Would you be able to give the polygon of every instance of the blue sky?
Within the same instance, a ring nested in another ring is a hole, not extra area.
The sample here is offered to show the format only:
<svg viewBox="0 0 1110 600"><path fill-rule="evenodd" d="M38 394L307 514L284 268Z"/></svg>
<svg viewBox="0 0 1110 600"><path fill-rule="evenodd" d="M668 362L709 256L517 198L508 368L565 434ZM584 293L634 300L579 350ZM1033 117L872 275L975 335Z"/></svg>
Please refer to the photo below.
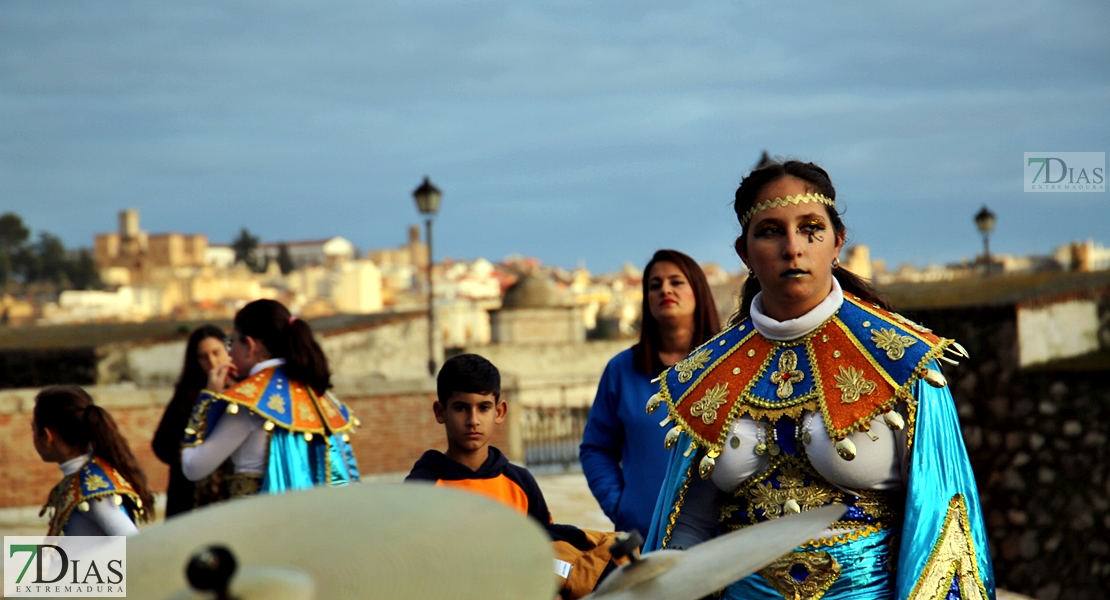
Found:
<svg viewBox="0 0 1110 600"><path fill-rule="evenodd" d="M1000 215L992 250L1041 254L1068 240L1090 238L1110 244L1110 197L1105 193L1023 193L1023 151L1110 151L1110 2L1098 1L889 3L655 2L426 1L382 2L48 2L8 0L0 4L0 212L17 211L32 227L60 234L68 246L89 246L95 233L114 229L119 208L138 207L147 231L204 232L215 242L227 242L244 225L268 242L344 235L363 248L399 245L417 216L410 194L426 173L445 193L436 228L436 255L497 258L516 252L568 267L581 261L593 270L611 270L627 260L642 265L658 247L673 247L736 269L731 243L738 231L730 203L737 184L763 151L816 161L832 174L853 238L890 264L944 262L971 255L982 246L971 217L984 202Z"/></svg>

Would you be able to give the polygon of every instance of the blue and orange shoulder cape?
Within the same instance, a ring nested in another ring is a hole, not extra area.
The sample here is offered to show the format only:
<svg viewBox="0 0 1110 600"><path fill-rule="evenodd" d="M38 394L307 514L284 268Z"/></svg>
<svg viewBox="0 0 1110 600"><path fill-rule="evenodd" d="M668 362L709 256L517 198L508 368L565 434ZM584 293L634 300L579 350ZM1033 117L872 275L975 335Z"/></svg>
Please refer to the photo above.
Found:
<svg viewBox="0 0 1110 600"><path fill-rule="evenodd" d="M817 329L794 341L772 341L757 333L750 317L725 330L660 375L660 392L648 400L648 413L666 405L667 447L674 449L645 547L646 551L664 548L676 521L692 476L707 477L726 443L733 421L744 415L774 423L785 416L797 420L805 410L818 413L842 457L849 461L856 451L848 436L857 431L867 431L875 418L886 418L893 428L907 426L910 463L896 581L896 598L946 598L956 588L961 599L994 597L993 575L975 480L965 451L953 401L937 361L946 352L967 357L962 347L897 314L845 292L841 308ZM897 404L906 406L906 423L894 409Z"/></svg>
<svg viewBox="0 0 1110 600"><path fill-rule="evenodd" d="M183 446L201 445L214 429L223 414L247 410L265 420L264 427L270 434L268 465L261 484L261 493L271 493L323 485L345 485L360 480L357 464L349 443L349 435L359 423L346 405L329 393L318 395L310 388L287 377L281 365L260 371L221 393L203 390L199 396L186 430Z"/></svg>
<svg viewBox="0 0 1110 600"><path fill-rule="evenodd" d="M52 510L47 536L57 536L64 535L64 528L74 510L85 512L89 510L89 501L102 498L110 498L119 506L124 506L134 522L135 515L144 511L143 503L139 495L134 489L114 468L101 458L94 456L76 472L63 478L51 491L47 502L39 513L40 517Z"/></svg>

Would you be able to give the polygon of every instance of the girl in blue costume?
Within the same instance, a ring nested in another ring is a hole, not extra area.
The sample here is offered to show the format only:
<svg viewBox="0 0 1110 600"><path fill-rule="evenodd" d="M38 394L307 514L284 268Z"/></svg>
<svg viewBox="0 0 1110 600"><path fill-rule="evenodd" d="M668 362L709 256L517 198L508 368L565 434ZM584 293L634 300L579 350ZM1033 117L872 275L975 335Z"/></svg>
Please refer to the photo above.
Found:
<svg viewBox="0 0 1110 600"><path fill-rule="evenodd" d="M826 172L812 163L791 162L764 164L744 179L736 193L735 210L743 230L735 248L750 270L739 312L730 327L662 375L659 393L648 401L649 413L666 404L666 446L673 451L646 548L684 549L719 534L785 515L836 503L848 506L847 513L822 535L726 589L723 597L751 599L810 598L993 599L994 581L978 497L952 400L937 360L966 355L960 346L893 312L865 282L839 266L838 256L847 232L835 206L835 191Z"/></svg>
<svg viewBox="0 0 1110 600"><path fill-rule="evenodd" d="M720 330L720 322L715 303L704 273L695 261L681 252L663 249L656 252L644 269L640 335L639 343L610 360L602 376L589 416L580 448L580 460L591 491L617 531L648 531L656 498L666 470L668 455L662 444L664 433L643 410L644 399L658 391L658 385L652 381L663 369L676 363Z"/></svg>
<svg viewBox="0 0 1110 600"><path fill-rule="evenodd" d="M53 386L43 390L36 396L32 425L34 446L43 461L58 463L64 477L52 490L42 513L50 512L49 535L85 536L128 535L138 533L136 521L151 521L154 499L147 486L145 476L109 413L95 404L86 391L76 386Z"/></svg>
<svg viewBox="0 0 1110 600"><path fill-rule="evenodd" d="M331 386L327 360L306 322L291 315L281 303L271 300L252 301L236 314L228 349L232 362L216 366L209 375L208 388L201 392L187 428L181 456L182 473L194 482L210 475L230 456L235 472L224 480L221 496L231 498L309 488L317 485L340 486L359 481L359 473L347 436L357 422L347 407L327 391Z"/></svg>

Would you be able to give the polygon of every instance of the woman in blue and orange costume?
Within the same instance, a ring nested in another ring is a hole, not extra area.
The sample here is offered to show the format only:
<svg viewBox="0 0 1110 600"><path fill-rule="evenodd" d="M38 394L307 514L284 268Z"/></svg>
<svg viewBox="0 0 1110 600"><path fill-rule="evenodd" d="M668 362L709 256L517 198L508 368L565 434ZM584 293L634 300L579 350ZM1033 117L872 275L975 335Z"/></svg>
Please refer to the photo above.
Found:
<svg viewBox="0 0 1110 600"><path fill-rule="evenodd" d="M348 436L357 422L346 406L327 391L331 386L327 360L306 322L291 315L284 305L272 300L257 300L246 305L236 314L229 345L230 362L213 367L208 379L208 388L201 392L186 431L181 457L182 472L193 482L209 476L230 456L235 472L223 479L222 498L237 498L263 493L277 493L320 486L342 486L358 481L359 474Z"/></svg>
<svg viewBox="0 0 1110 600"><path fill-rule="evenodd" d="M648 531L656 498L666 470L668 455L662 443L665 432L656 425L657 419L643 412L644 400L660 389L652 380L665 368L673 365L720 331L720 320L710 288L702 269L692 258L678 251L664 249L656 252L644 269L640 334L639 342L611 359L604 370L588 418L580 448L580 461L591 491L617 531L637 531L644 535Z"/></svg>
<svg viewBox="0 0 1110 600"><path fill-rule="evenodd" d="M58 462L64 477L53 489L40 515L50 513L48 535L86 536L127 535L138 533L136 522L152 520L154 501L144 474L109 413L96 404L86 391L76 386L54 386L43 389L36 397L32 425L34 447L44 462Z"/></svg>
<svg viewBox="0 0 1110 600"><path fill-rule="evenodd" d="M847 233L836 207L836 192L826 171L811 163L790 162L763 164L740 182L734 206L742 231L734 246L749 269L739 312L727 329L661 375L660 392L648 401L649 413L665 404L666 447L673 449L667 477L657 503L646 549L684 549L717 535L789 514L836 503L848 506L846 514L820 536L724 590L724 597L751 599L814 598L993 599L994 580L976 485L963 443L953 400L937 361L967 355L960 346L895 313L867 283L839 266L838 256Z"/></svg>

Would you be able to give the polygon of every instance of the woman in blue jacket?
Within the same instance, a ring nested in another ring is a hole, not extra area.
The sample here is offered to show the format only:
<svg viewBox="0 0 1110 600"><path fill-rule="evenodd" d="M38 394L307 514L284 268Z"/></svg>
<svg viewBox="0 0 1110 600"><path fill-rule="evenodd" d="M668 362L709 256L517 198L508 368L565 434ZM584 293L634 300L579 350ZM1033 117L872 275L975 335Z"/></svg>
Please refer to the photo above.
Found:
<svg viewBox="0 0 1110 600"><path fill-rule="evenodd" d="M644 412L644 402L659 390L653 380L666 368L674 365L718 332L721 323L704 273L692 258L676 250L658 250L644 270L640 342L611 359L603 373L580 446L580 460L591 491L618 532L635 530L647 534L658 493L662 483L669 456L662 444L665 430L659 427L657 420Z"/></svg>

